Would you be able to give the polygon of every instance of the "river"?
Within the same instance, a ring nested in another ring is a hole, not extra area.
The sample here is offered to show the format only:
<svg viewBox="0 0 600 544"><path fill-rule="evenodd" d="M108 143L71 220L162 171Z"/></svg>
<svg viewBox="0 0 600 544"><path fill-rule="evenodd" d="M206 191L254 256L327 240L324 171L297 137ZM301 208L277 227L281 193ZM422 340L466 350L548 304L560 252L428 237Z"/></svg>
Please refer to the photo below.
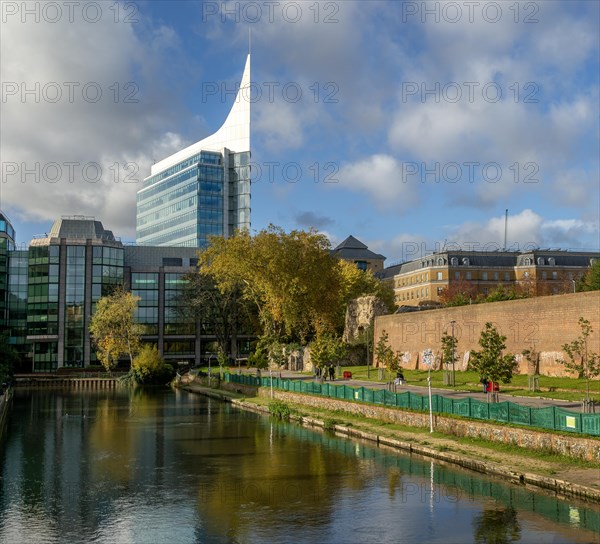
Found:
<svg viewBox="0 0 600 544"><path fill-rule="evenodd" d="M308 543L518 543L600 542L600 516L598 507L573 500L565 500L437 462L269 418L187 392L166 390L119 390L83 391L51 389L17 389L0 451L2 471L0 483L0 542L19 543Z"/></svg>

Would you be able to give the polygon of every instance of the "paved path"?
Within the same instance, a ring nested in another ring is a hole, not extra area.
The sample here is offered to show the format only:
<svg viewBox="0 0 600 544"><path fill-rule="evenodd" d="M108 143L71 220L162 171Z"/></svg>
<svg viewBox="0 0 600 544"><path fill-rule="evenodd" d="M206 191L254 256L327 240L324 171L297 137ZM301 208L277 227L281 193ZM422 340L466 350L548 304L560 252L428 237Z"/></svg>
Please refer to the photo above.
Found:
<svg viewBox="0 0 600 544"><path fill-rule="evenodd" d="M529 406L539 408L555 406L579 412L581 411L581 403L576 401L568 401L535 397L530 397L507 395L499 393L499 402L508 401L525 406ZM438 388L432 388L432 394L436 394L450 398L454 398L458 399L463 398L470 397L486 401L488 396L482 392L481 393L469 391ZM354 387L364 387L374 389L387 389L387 382L377 382L352 379L336 379L333 383L337 385L345 384ZM396 392L400 393L408 391L422 395L428 395L428 390L426 386L420 386L405 384L396 387ZM281 373L282 378L309 381L316 381L314 376L286 370L282 370ZM249 372L245 371L244 374L255 375L255 371ZM273 372L273 376L278 376L280 372ZM268 372L263 372L263 377L268 376Z"/></svg>

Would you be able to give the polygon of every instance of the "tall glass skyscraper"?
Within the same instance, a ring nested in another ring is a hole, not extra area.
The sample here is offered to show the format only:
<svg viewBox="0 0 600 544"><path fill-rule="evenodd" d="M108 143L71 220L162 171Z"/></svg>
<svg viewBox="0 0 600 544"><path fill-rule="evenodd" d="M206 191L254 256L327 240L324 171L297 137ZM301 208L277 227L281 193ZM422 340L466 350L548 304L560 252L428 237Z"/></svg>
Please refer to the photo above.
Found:
<svg viewBox="0 0 600 544"><path fill-rule="evenodd" d="M250 229L250 55L248 55L239 90L231 110L225 122L217 132L153 165L150 176L144 180L142 189L137 193L136 236L138 245L205 247L209 235L231 236L237 229Z"/></svg>

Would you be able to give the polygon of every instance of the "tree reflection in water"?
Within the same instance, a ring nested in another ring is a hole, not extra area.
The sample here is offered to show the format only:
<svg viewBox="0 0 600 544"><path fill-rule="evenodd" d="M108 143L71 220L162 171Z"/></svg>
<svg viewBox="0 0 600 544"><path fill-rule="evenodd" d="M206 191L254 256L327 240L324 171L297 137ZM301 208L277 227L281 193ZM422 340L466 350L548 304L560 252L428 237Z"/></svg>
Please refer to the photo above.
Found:
<svg viewBox="0 0 600 544"><path fill-rule="evenodd" d="M521 536L521 527L517 518L517 513L514 508L496 509L486 509L480 514L475 517L473 521L474 531L474 541L478 544L506 544L519 541Z"/></svg>

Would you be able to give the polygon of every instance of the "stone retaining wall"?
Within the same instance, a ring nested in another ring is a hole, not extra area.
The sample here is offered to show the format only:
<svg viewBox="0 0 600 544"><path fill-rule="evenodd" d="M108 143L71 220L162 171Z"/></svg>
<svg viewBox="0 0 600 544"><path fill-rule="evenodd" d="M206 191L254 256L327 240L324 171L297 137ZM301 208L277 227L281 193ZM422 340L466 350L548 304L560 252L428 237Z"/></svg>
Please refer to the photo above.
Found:
<svg viewBox="0 0 600 544"><path fill-rule="evenodd" d="M528 428L519 428L506 425L467 420L457 419L434 414L433 418L435 430L456 436L476 438L516 445L530 449L547 451L595 462L600 462L600 440L533 430ZM408 411L367 404L277 390L273 390L273 395L276 399L329 410L340 410L373 419L378 419L415 427L429 428L429 414ZM258 388L258 396L270 399L271 393L269 388ZM236 390L240 384L223 384L237 386L228 390ZM251 388L255 393L257 388Z"/></svg>
<svg viewBox="0 0 600 544"><path fill-rule="evenodd" d="M455 369L466 370L470 350L479 350L478 340L486 322L492 322L501 334L506 336L506 353L516 354L519 365L519 373L528 374L528 364L521 354L522 350L534 348L538 356L539 374L549 376L572 376L557 360L568 359L561 346L580 337L581 331L578 321L580 317L588 318L594 331L589 338L588 351L600 353L600 291L571 294L537 297L527 299L480 304L375 317L375 344L384 331L388 332L390 345L394 351L404 352L403 366L413 369L422 367L423 351L430 348L435 355L435 367L439 367L441 359L441 337L444 332L451 334L453 320L456 343L456 353L459 359Z"/></svg>

